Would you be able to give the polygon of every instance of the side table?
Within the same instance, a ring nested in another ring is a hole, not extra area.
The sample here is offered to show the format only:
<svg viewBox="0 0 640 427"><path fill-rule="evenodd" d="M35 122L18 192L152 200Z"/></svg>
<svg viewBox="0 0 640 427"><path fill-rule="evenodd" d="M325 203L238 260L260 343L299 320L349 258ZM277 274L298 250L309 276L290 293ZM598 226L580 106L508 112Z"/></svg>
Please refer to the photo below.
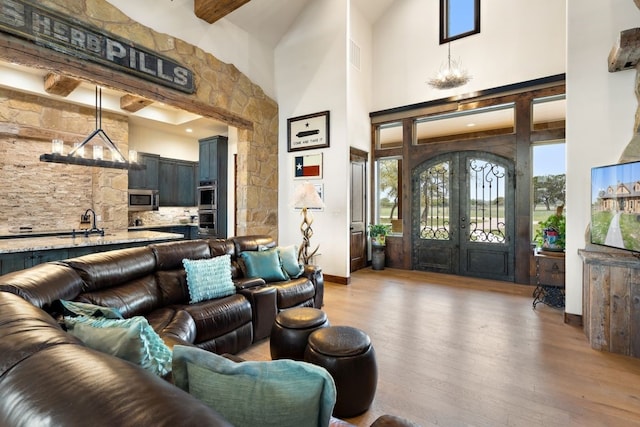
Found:
<svg viewBox="0 0 640 427"><path fill-rule="evenodd" d="M565 256L564 252L546 251L540 249L536 249L534 255L536 266L536 287L533 293L533 306L534 310L538 303L542 303L555 308L563 308L565 305Z"/></svg>

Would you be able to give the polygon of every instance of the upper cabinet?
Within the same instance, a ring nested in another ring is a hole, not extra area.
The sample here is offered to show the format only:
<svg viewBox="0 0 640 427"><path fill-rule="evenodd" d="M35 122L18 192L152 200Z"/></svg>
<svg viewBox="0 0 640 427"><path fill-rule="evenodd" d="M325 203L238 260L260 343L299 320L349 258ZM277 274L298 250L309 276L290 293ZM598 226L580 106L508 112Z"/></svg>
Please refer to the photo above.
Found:
<svg viewBox="0 0 640 427"><path fill-rule="evenodd" d="M128 175L129 182L128 187L131 189L140 189L159 190L159 184L158 178L159 168L159 164L160 156L155 154L143 153L138 153L138 162L146 166L146 169L138 170L129 170Z"/></svg>
<svg viewBox="0 0 640 427"><path fill-rule="evenodd" d="M199 140L199 179L200 183L218 181L223 178L226 183L227 165L227 146L228 138L223 136L216 136Z"/></svg>
<svg viewBox="0 0 640 427"><path fill-rule="evenodd" d="M160 206L196 206L196 183L197 163L174 159L160 158L159 165L159 200Z"/></svg>
<svg viewBox="0 0 640 427"><path fill-rule="evenodd" d="M128 170L129 189L142 189L159 190L160 206L195 206L198 168L198 163L184 160L165 158L155 154L143 153L138 153L138 161L146 165L146 170Z"/></svg>

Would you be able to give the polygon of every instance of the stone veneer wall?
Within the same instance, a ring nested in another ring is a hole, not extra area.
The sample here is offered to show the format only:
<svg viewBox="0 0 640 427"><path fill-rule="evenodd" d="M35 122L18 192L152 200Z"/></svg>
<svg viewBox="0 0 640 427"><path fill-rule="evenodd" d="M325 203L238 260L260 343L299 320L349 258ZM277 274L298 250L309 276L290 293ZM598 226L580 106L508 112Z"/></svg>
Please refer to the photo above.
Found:
<svg viewBox="0 0 640 427"><path fill-rule="evenodd" d="M0 133L0 225L0 230L29 226L39 230L69 230L79 227L80 215L89 207L102 217L98 226L115 231L127 229L127 196L128 178L126 170L95 168L81 166L39 162L39 155L51 152L51 140ZM61 131L78 135L73 141L65 141L65 153L69 151L74 142L80 142L95 129L95 113L93 109L78 106L51 99L0 88L0 123L9 123L17 129L41 129L47 131ZM103 128L124 154L128 149L128 122L126 117L108 113L102 113ZM89 157L92 147L86 146Z"/></svg>
<svg viewBox="0 0 640 427"><path fill-rule="evenodd" d="M159 33L132 20L104 0L47 0L40 2L43 6L60 11L75 18L129 40L188 66L194 72L196 91L192 96L198 101L211 106L211 117L223 121L226 114L231 118L238 117L251 124L245 128L238 127L237 184L236 193L237 197L236 208L237 235L256 234L268 234L277 239L278 179L278 108L276 102L266 96L260 87L252 82L232 64L226 64L199 48L166 34ZM153 94L144 94L153 100ZM157 101L167 102L163 98ZM107 85L112 82L102 82Z"/></svg>
<svg viewBox="0 0 640 427"><path fill-rule="evenodd" d="M640 160L640 64L636 66L635 93L636 97L639 103L635 113L634 134L631 140L625 149L620 159L620 163ZM640 0L634 0L635 5L640 9Z"/></svg>

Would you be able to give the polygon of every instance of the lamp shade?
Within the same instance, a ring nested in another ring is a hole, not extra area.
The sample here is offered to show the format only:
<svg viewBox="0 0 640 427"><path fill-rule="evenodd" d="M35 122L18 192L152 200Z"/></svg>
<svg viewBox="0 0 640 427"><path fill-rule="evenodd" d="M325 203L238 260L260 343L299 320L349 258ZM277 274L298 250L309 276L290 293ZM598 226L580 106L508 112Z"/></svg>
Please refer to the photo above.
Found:
<svg viewBox="0 0 640 427"><path fill-rule="evenodd" d="M305 183L300 184L296 187L293 202L293 206L296 208L324 208L325 204L320 197L314 185L307 181L303 182Z"/></svg>

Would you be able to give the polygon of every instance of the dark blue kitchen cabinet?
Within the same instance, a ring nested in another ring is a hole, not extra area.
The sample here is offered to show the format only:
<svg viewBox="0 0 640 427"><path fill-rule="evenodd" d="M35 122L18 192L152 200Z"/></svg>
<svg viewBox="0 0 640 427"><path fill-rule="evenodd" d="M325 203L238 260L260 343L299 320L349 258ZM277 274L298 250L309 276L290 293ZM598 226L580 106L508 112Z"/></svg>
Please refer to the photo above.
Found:
<svg viewBox="0 0 640 427"><path fill-rule="evenodd" d="M158 190L159 183L158 179L159 175L159 166L160 156L155 154L143 153L138 153L138 163L145 165L147 169L135 170L131 169L128 173L129 185L127 186L131 189L141 189Z"/></svg>
<svg viewBox="0 0 640 427"><path fill-rule="evenodd" d="M214 136L212 137L199 140L199 183L201 186L212 185L216 188L215 195L216 199L212 205L216 207L213 211L206 213L214 216L215 230L214 236L220 238L227 238L227 215L228 175L228 138L223 136Z"/></svg>
<svg viewBox="0 0 640 427"><path fill-rule="evenodd" d="M196 183L197 163L174 159L160 158L159 167L159 198L160 206L196 206Z"/></svg>
<svg viewBox="0 0 640 427"><path fill-rule="evenodd" d="M199 182L212 182L224 178L226 181L227 168L228 142L228 138L223 136L215 136L199 140Z"/></svg>

